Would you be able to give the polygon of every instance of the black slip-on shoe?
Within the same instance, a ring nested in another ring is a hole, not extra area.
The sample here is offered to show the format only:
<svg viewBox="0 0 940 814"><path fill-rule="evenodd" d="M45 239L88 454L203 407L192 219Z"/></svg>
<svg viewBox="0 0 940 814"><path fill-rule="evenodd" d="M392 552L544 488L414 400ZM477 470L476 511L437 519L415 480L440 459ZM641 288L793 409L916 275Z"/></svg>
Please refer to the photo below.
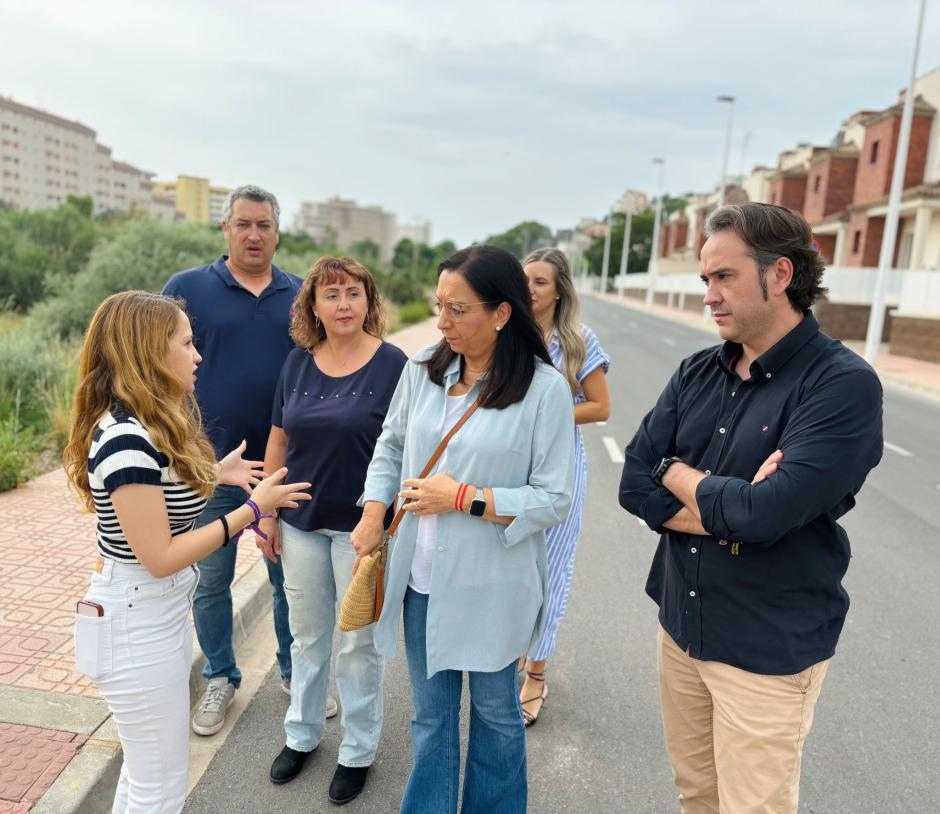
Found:
<svg viewBox="0 0 940 814"><path fill-rule="evenodd" d="M295 750L286 745L272 763L270 771L270 778L273 783L278 784L286 783L292 780L299 774L307 759L314 752L303 752Z"/></svg>
<svg viewBox="0 0 940 814"><path fill-rule="evenodd" d="M370 767L348 767L338 764L330 784L328 795L330 802L337 805L344 805L357 797L364 787L367 775Z"/></svg>

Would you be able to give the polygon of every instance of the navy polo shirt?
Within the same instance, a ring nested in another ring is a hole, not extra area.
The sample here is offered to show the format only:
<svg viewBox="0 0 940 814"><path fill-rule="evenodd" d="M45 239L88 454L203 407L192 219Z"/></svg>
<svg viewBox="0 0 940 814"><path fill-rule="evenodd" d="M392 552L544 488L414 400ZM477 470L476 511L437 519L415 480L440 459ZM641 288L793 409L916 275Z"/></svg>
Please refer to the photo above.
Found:
<svg viewBox="0 0 940 814"><path fill-rule="evenodd" d="M850 602L842 583L850 558L849 540L837 521L855 505L855 496L882 455L882 389L876 373L860 357L820 331L815 318L810 313L784 337L751 364L748 378L741 380L735 369L742 347L730 341L685 358L628 446L620 488L620 504L662 534L645 590L660 606L659 623L692 658L718 661L759 674L790 675L833 655ZM662 458L674 455L707 475L697 486L696 497L705 536L667 530L664 525L683 504L649 475ZM765 459L778 448L784 453L777 471L756 485L750 482Z"/></svg>
<svg viewBox="0 0 940 814"><path fill-rule="evenodd" d="M351 531L359 521L362 511L356 503L363 490L367 471L391 400L408 357L398 348L383 341L368 364L345 376L335 377L324 374L309 351L297 347L286 359L273 400L272 424L283 428L288 440L286 463L292 480L310 481L312 500L301 503L298 509L281 509L281 517L286 523L303 531L330 530ZM386 527L391 523L391 507L385 518Z"/></svg>
<svg viewBox="0 0 940 814"><path fill-rule="evenodd" d="M247 442L246 459L263 459L271 424L271 406L281 367L294 345L290 335L291 307L303 281L272 266L272 283L257 297L235 280L226 265L227 256L223 255L212 264L179 272L166 283L163 294L184 299L193 330L196 348L203 358L197 372L196 397L202 412L204 427L219 457L234 449L244 438Z"/></svg>

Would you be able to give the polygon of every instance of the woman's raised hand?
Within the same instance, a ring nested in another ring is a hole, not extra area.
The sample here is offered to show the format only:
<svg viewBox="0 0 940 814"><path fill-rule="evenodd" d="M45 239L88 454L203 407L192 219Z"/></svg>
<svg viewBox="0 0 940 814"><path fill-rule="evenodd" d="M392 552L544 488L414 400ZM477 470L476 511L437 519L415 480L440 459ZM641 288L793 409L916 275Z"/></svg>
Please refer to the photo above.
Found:
<svg viewBox="0 0 940 814"><path fill-rule="evenodd" d="M242 458L247 445L244 439L238 447L231 451L219 462L220 470L220 483L228 485L239 486L250 494L253 486L257 485L265 475L262 469L264 461L246 460Z"/></svg>
<svg viewBox="0 0 940 814"><path fill-rule="evenodd" d="M288 472L287 467L283 467L259 482L251 496L263 513L270 513L277 509L284 508L299 508L299 501L306 501L312 498L305 490L311 487L311 482L282 483Z"/></svg>

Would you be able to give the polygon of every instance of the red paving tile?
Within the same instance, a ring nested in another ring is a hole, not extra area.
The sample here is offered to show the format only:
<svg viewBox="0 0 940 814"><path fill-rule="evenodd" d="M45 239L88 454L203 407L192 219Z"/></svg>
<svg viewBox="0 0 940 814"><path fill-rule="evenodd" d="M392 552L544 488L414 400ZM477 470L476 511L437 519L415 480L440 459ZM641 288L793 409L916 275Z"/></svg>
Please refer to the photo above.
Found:
<svg viewBox="0 0 940 814"><path fill-rule="evenodd" d="M75 496L69 491L63 470L59 469L36 478L18 489L0 494L0 522L6 530L6 542L0 550L0 685L4 685L100 699L90 680L74 670L72 636L74 604L85 593L95 561L94 517L83 512ZM236 563L237 580L261 557L249 533L240 547ZM29 541L29 545L14 545L10 541Z"/></svg>
<svg viewBox="0 0 940 814"><path fill-rule="evenodd" d="M5 811L26 811L52 784L71 759L86 741L86 737L70 732L57 731L0 722L0 801L8 805L0 808L0 814ZM28 806L17 808L14 803Z"/></svg>

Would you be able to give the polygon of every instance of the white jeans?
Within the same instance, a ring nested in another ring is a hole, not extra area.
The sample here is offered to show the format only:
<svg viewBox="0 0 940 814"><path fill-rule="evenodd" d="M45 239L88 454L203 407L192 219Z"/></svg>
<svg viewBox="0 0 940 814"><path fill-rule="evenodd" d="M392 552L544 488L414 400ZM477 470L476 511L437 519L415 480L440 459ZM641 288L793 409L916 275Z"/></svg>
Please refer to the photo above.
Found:
<svg viewBox="0 0 940 814"><path fill-rule="evenodd" d="M347 532L328 530L304 532L281 521L280 525L285 594L288 601L290 626L293 637L291 703L285 718L286 745L295 750L309 752L317 747L323 734L334 628L343 597L352 577L352 570L356 557ZM340 633L335 669L336 684L341 706L343 735L337 762L348 767L369 767L375 758L383 723L383 687L384 659L376 652L373 639L373 625L358 630Z"/></svg>
<svg viewBox="0 0 940 814"><path fill-rule="evenodd" d="M123 746L124 760L112 810L113 814L179 814L185 802L188 776L190 695L189 683L192 655L192 628L188 617L199 572L193 565L164 580L152 577L142 565L105 561L101 573L94 573L86 599L99 603L105 611L102 617L75 616L75 653L76 669L92 678L110 708Z"/></svg>

